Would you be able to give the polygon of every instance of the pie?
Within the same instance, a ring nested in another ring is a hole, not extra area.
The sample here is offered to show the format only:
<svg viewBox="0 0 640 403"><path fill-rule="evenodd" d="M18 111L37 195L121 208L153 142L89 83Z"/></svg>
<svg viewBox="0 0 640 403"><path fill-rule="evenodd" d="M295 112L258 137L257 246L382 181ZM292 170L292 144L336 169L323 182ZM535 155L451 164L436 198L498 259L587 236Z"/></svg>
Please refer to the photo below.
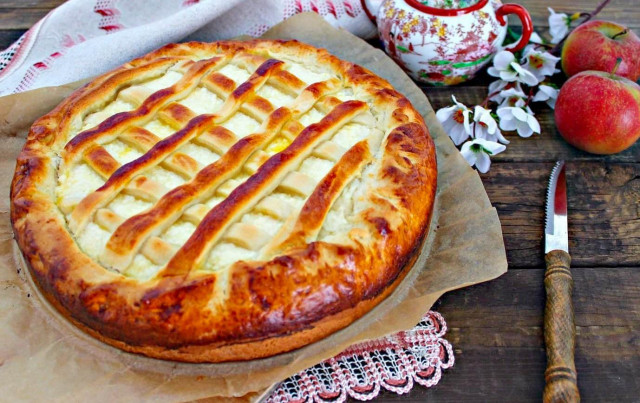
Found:
<svg viewBox="0 0 640 403"><path fill-rule="evenodd" d="M364 68L339 59L322 50L294 41L253 41L171 44L126 64L84 86L33 125L18 160L11 193L11 218L17 242L43 295L70 321L96 338L123 350L163 359L191 362L216 362L267 357L312 343L350 324L385 298L403 278L418 253L429 225L436 189L436 151L420 114L389 83Z"/></svg>

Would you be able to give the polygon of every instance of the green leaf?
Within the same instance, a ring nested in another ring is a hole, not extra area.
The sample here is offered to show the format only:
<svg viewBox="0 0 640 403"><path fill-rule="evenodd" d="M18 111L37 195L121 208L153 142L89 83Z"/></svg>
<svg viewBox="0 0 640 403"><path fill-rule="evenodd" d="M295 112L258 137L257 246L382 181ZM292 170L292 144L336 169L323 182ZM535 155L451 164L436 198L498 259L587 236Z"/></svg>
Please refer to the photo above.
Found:
<svg viewBox="0 0 640 403"><path fill-rule="evenodd" d="M396 48L402 52L405 53L409 53L409 51L406 47L399 45L397 45Z"/></svg>

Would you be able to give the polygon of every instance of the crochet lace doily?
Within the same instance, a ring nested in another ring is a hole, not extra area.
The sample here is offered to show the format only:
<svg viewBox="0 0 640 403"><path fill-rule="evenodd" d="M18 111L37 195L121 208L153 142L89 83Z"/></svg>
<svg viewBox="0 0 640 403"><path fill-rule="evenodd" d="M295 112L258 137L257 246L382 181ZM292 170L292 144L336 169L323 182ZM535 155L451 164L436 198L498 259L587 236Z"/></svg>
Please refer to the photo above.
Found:
<svg viewBox="0 0 640 403"><path fill-rule="evenodd" d="M298 373L280 383L266 399L266 403L311 402L343 402L349 397L357 400L366 401L377 397L382 389L399 394L404 394L410 391L416 383L425 387L431 387L439 382L443 370L452 367L455 361L451 344L443 338L447 330L445 319L437 312L429 311L418 325L408 331L401 332L379 339L353 345L339 355Z"/></svg>

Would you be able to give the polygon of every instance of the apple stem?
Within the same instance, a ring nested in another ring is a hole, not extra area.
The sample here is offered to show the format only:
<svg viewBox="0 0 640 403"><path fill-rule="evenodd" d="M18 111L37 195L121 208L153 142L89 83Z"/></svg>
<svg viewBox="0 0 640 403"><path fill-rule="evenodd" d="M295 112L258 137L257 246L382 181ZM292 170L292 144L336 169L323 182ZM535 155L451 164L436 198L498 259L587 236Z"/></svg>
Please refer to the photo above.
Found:
<svg viewBox="0 0 640 403"><path fill-rule="evenodd" d="M604 7L612 0L604 0L590 13L581 13L580 16L586 17L578 26L585 23L594 17L604 9ZM550 52L557 55L561 49L564 42L567 38L571 32L570 30L556 45Z"/></svg>
<svg viewBox="0 0 640 403"><path fill-rule="evenodd" d="M620 66L623 59L620 57L619 56L616 60L616 64L615 64L613 69L611 73L613 75L615 75L619 67Z"/></svg>
<svg viewBox="0 0 640 403"><path fill-rule="evenodd" d="M622 31L618 33L611 37L612 40L614 40L618 37L627 34L629 30L628 28L627 28Z"/></svg>

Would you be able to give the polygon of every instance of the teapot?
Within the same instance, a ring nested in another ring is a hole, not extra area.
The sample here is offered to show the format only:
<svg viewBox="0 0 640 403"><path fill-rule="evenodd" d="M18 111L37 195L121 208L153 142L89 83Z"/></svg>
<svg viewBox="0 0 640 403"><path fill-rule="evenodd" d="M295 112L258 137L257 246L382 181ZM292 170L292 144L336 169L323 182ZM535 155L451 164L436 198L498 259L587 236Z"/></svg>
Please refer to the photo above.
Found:
<svg viewBox="0 0 640 403"><path fill-rule="evenodd" d="M387 53L406 71L416 80L434 85L454 85L472 79L477 72L488 63L497 52L504 49L502 45L507 33L507 14L514 14L521 20L523 29L522 35L516 44L506 49L514 52L524 48L530 39L533 29L530 15L524 7L516 4L503 4L498 0L384 0L379 7L376 19L380 38ZM363 7L371 18L375 1L361 0Z"/></svg>

